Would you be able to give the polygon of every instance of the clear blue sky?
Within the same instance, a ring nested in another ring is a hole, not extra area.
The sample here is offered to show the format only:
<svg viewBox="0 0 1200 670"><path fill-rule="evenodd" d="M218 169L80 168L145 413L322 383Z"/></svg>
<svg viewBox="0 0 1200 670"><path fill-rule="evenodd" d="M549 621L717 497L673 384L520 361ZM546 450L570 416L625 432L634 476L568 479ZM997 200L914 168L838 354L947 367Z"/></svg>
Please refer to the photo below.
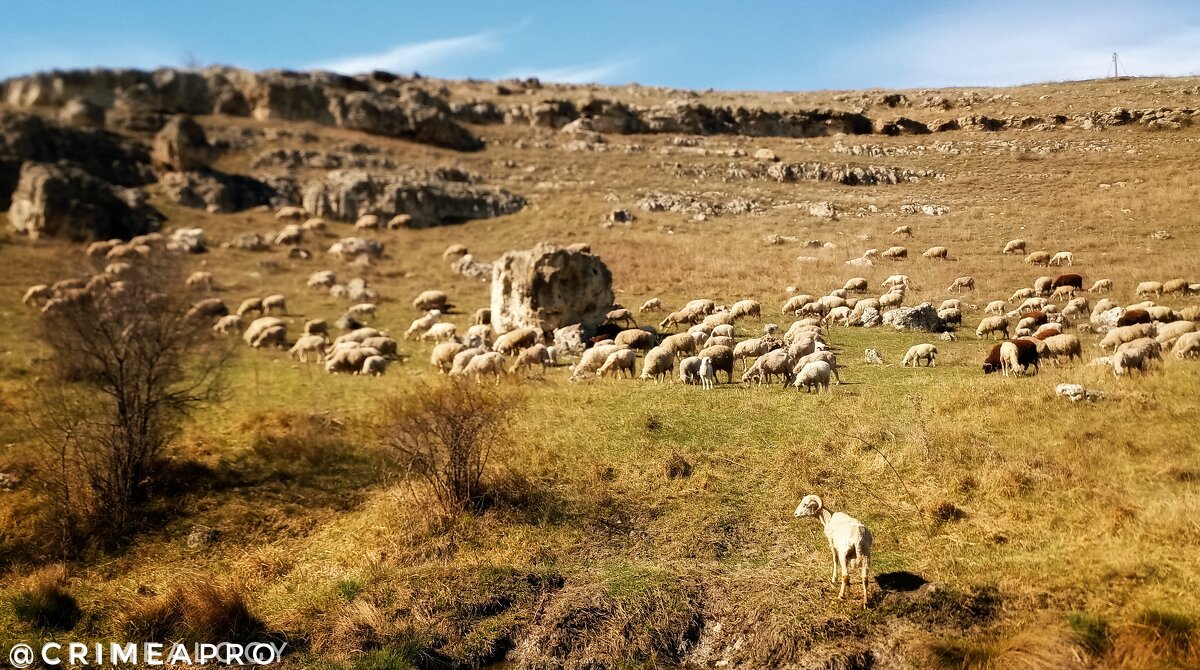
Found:
<svg viewBox="0 0 1200 670"><path fill-rule="evenodd" d="M0 78L44 69L101 66L152 67L219 63L251 68L330 69L348 72L382 69L454 78L528 76L571 82L627 83L741 90L790 90L961 85L997 85L1103 76L1115 50L1130 75L1200 74L1200 3L1193 0L1138 0L1085 2L957 1L759 2L657 2L447 1L418 3L293 0L285 3L260 0L120 0L100 3L77 0L0 0Z"/></svg>

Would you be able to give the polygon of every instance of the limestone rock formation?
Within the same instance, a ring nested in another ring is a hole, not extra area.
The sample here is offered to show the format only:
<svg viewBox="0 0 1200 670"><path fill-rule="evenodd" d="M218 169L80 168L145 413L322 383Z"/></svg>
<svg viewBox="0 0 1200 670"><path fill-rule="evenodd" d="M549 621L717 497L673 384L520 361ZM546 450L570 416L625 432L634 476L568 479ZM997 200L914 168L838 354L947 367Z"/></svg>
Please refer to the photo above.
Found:
<svg viewBox="0 0 1200 670"><path fill-rule="evenodd" d="M602 322L613 303L612 274L599 257L588 253L548 244L540 244L532 249L520 251L509 251L493 263L491 298L492 325L496 332L506 332L516 328L530 326L546 331L581 323L585 329L590 329Z"/></svg>
<svg viewBox="0 0 1200 670"><path fill-rule="evenodd" d="M216 152L209 144L203 129L194 119L185 115L178 115L171 118L163 128L155 135L151 157L153 165L160 169L170 171L195 171L209 168L216 157Z"/></svg>
<svg viewBox="0 0 1200 670"><path fill-rule="evenodd" d="M126 239L156 230L162 216L145 202L145 193L138 189L116 186L93 176L76 165L65 163L54 164L27 162L22 167L18 184L12 196L7 218L14 228L33 237L61 237L79 242L117 238Z"/></svg>
<svg viewBox="0 0 1200 670"><path fill-rule="evenodd" d="M462 176L444 173L416 175L380 175L357 170L331 171L304 188L302 200L304 208L314 216L341 221L354 221L364 214L376 214L382 219L390 219L399 214L411 215L410 227L423 228L515 213L525 206L524 198L500 188L482 186L452 179Z"/></svg>
<svg viewBox="0 0 1200 670"><path fill-rule="evenodd" d="M190 172L170 172L163 175L160 180L164 195L183 206L201 209L214 213L227 213L241 211L262 205L275 205L276 192L272 187L254 178L206 170Z"/></svg>
<svg viewBox="0 0 1200 670"><path fill-rule="evenodd" d="M66 102L59 111L57 118L62 124L85 128L103 128L105 123L105 109L83 98L75 98Z"/></svg>
<svg viewBox="0 0 1200 670"><path fill-rule="evenodd" d="M934 332L940 332L946 329L946 325L938 315L937 310L929 303L923 303L915 307L902 307L888 311L883 314L883 324L892 325L896 330Z"/></svg>

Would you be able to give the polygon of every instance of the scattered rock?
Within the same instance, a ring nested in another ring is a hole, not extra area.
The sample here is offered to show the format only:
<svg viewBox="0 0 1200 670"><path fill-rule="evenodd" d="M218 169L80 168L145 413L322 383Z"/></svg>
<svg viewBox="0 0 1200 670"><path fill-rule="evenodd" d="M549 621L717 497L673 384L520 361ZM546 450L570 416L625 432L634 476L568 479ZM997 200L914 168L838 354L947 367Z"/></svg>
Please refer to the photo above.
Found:
<svg viewBox="0 0 1200 670"><path fill-rule="evenodd" d="M221 531L212 528L204 527L196 527L191 531L187 537L187 546L192 549L210 546L214 544L220 539Z"/></svg>
<svg viewBox="0 0 1200 670"><path fill-rule="evenodd" d="M1055 392L1057 396L1065 397L1074 402L1089 401L1103 399L1106 394L1099 391L1086 389L1083 385L1068 383L1058 384L1055 388Z"/></svg>
<svg viewBox="0 0 1200 670"><path fill-rule="evenodd" d="M209 144L203 129L194 119L185 115L178 115L173 117L154 137L151 161L156 168L167 171L194 171L208 169L216 157L216 152Z"/></svg>
<svg viewBox="0 0 1200 670"><path fill-rule="evenodd" d="M358 237L346 237L338 241L328 249L328 253L348 262L356 261L361 259L376 260L384 254L384 244L376 240Z"/></svg>
<svg viewBox="0 0 1200 670"><path fill-rule="evenodd" d="M757 160L775 162L780 160L772 150L766 148L757 150L752 157Z"/></svg>
<svg viewBox="0 0 1200 670"><path fill-rule="evenodd" d="M945 330L945 325L934 307L929 303L923 303L915 307L902 307L884 312L882 320L884 324L892 325L896 330L938 332Z"/></svg>
<svg viewBox="0 0 1200 670"><path fill-rule="evenodd" d="M230 248L256 252L269 250L270 246L269 241L257 232L247 232L238 235L231 240L222 244L222 248Z"/></svg>
<svg viewBox="0 0 1200 670"><path fill-rule="evenodd" d="M199 228L178 228L171 233L168 244L169 249L190 253L204 253L207 249L204 230Z"/></svg>
<svg viewBox="0 0 1200 670"><path fill-rule="evenodd" d="M831 202L819 202L808 205L808 212L810 216L831 220L835 219L837 215L836 207Z"/></svg>

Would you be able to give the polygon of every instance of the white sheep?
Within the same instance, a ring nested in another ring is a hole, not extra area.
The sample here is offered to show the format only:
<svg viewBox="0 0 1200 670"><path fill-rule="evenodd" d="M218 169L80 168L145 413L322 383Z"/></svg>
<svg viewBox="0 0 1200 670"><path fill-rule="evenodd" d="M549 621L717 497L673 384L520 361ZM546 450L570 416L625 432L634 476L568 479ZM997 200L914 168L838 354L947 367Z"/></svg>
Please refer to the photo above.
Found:
<svg viewBox="0 0 1200 670"><path fill-rule="evenodd" d="M440 373L445 374L449 372L453 364L454 357L467 348L462 343L455 341L441 342L435 346L431 354L430 361L431 365L437 367Z"/></svg>
<svg viewBox="0 0 1200 670"><path fill-rule="evenodd" d="M730 318L739 318L748 317L761 318L761 306L759 302L754 300L741 300L733 304L730 308L729 312Z"/></svg>
<svg viewBox="0 0 1200 670"><path fill-rule="evenodd" d="M857 277L847 280L843 287L843 291L858 293L866 293L869 289L868 279L861 277Z"/></svg>
<svg viewBox="0 0 1200 670"><path fill-rule="evenodd" d="M539 341L541 334L539 330L533 327L522 327L502 334L498 336L492 346L493 350L509 355L517 354L522 349L531 346Z"/></svg>
<svg viewBox="0 0 1200 670"><path fill-rule="evenodd" d="M917 367L920 361L925 361L926 367L935 367L938 351L936 346L928 343L920 343L909 348L902 360L902 366L910 366Z"/></svg>
<svg viewBox="0 0 1200 670"><path fill-rule="evenodd" d="M863 592L863 607L867 607L868 597L867 585L871 562L872 533L858 520L844 513L834 512L824 506L820 497L815 495L806 495L795 510L794 516L798 518L807 517L815 517L821 524L833 557L833 575L830 583L838 583L840 578L839 599L844 599L849 576L849 567L860 567Z"/></svg>
<svg viewBox="0 0 1200 670"><path fill-rule="evenodd" d="M688 384L693 384L697 382L700 368L701 358L697 356L689 356L681 361L679 365L679 378L681 383Z"/></svg>
<svg viewBox="0 0 1200 670"><path fill-rule="evenodd" d="M992 316L982 319L976 331L977 338L981 339L987 334L991 340L991 334L998 333L1007 338L1009 334L1009 320L1003 316Z"/></svg>
<svg viewBox="0 0 1200 670"><path fill-rule="evenodd" d="M430 341L439 342L453 339L457 333L457 326L450 322L439 322L432 326L422 334L419 339L423 341Z"/></svg>
<svg viewBox="0 0 1200 670"><path fill-rule="evenodd" d="M922 257L927 260L931 260L935 259L946 260L948 259L948 249L943 246L935 246L930 248L922 254Z"/></svg>
<svg viewBox="0 0 1200 670"><path fill-rule="evenodd" d="M1006 309L1006 303L1002 300L994 300L987 304L984 310L984 314L1003 315Z"/></svg>
<svg viewBox="0 0 1200 670"><path fill-rule="evenodd" d="M404 334L404 339L411 339L414 335L418 336L422 335L426 332L434 325L440 322L442 314L440 310L435 309L430 311L421 317L412 321L409 327Z"/></svg>
<svg viewBox="0 0 1200 670"><path fill-rule="evenodd" d="M1110 359L1114 375L1118 377L1126 374L1135 369L1145 374L1149 366L1149 359L1148 352L1143 349L1128 349L1116 352Z"/></svg>
<svg viewBox="0 0 1200 670"><path fill-rule="evenodd" d="M1042 340L1045 350L1038 353L1043 357L1048 356L1054 358L1057 364L1059 357L1066 356L1069 362L1076 358L1082 359L1082 346L1078 337L1073 334L1057 334Z"/></svg>
<svg viewBox="0 0 1200 670"><path fill-rule="evenodd" d="M902 286L906 289L912 288L911 284L912 284L910 277L908 275L900 274L895 275L891 275L881 283L881 287L888 288L894 288L898 286Z"/></svg>
<svg viewBox="0 0 1200 670"><path fill-rule="evenodd" d="M884 360L881 354L877 349L871 348L864 349L864 359L867 364L884 364Z"/></svg>
<svg viewBox="0 0 1200 670"><path fill-rule="evenodd" d="M214 279L212 273L205 271L197 271L189 275L185 282L187 287L208 290L212 290L214 285Z"/></svg>
<svg viewBox="0 0 1200 670"><path fill-rule="evenodd" d="M701 359L697 374L703 389L711 390L715 389L716 379L714 364L712 358L707 356Z"/></svg>
<svg viewBox="0 0 1200 670"><path fill-rule="evenodd" d="M387 368L388 364L388 359L383 356L376 355L367 357L363 362L360 374L364 376L379 376L383 375Z"/></svg>
<svg viewBox="0 0 1200 670"><path fill-rule="evenodd" d="M1157 328L1156 340L1165 347L1169 347L1173 345L1176 340L1183 335L1197 330L1197 324L1193 321L1176 321L1172 323L1168 323L1160 324Z"/></svg>
<svg viewBox="0 0 1200 670"><path fill-rule="evenodd" d="M662 300L656 297L647 300L644 302L639 311L640 313L659 312L663 310Z"/></svg>
<svg viewBox="0 0 1200 670"><path fill-rule="evenodd" d="M1163 283L1152 281L1140 282L1135 289L1135 295L1140 296L1153 295L1157 297L1161 296L1163 289Z"/></svg>
<svg viewBox="0 0 1200 670"><path fill-rule="evenodd" d="M597 376L601 377L605 377L611 374L619 378L625 376L626 372L631 380L634 377L636 365L636 352L631 349L617 349L609 354L605 361L597 371Z"/></svg>
<svg viewBox="0 0 1200 670"><path fill-rule="evenodd" d="M286 324L280 319L273 317L260 317L251 323L243 334L244 341L252 347L258 348L267 343L283 344L276 329L283 329L284 338L286 335Z"/></svg>
<svg viewBox="0 0 1200 670"><path fill-rule="evenodd" d="M505 359L504 354L497 352L485 352L471 358L464 369L464 375L474 375L476 382L481 383L484 375L494 375L496 384L500 384L500 378L505 372L504 363Z"/></svg>
<svg viewBox="0 0 1200 670"><path fill-rule="evenodd" d="M373 303L359 303L351 306L347 309L347 313L356 318L372 318L376 316L377 310L377 305Z"/></svg>
<svg viewBox="0 0 1200 670"><path fill-rule="evenodd" d="M1047 264L1057 266L1066 265L1070 266L1073 265L1073 253L1066 251L1061 251L1054 254Z"/></svg>
<svg viewBox="0 0 1200 670"><path fill-rule="evenodd" d="M245 316L251 312L262 313L263 311L262 298L250 298L245 300L241 303L236 311L237 316Z"/></svg>
<svg viewBox="0 0 1200 670"><path fill-rule="evenodd" d="M1003 249L1002 254L1018 254L1026 252L1027 240L1019 239L1013 239L1006 243L1005 247Z"/></svg>
<svg viewBox="0 0 1200 670"><path fill-rule="evenodd" d="M642 380L654 379L656 383L666 380L673 368L675 352L660 346L650 350L646 355L643 362L643 370L640 376Z"/></svg>
<svg viewBox="0 0 1200 670"><path fill-rule="evenodd" d="M971 276L963 276L955 279L947 289L948 292L958 290L975 290L975 279Z"/></svg>
<svg viewBox="0 0 1200 670"><path fill-rule="evenodd" d="M219 334L228 335L233 333L241 329L243 322L242 318L234 314L220 317L212 328L213 331Z"/></svg>
<svg viewBox="0 0 1200 670"><path fill-rule="evenodd" d="M578 381L596 373L607 361L610 354L625 347L611 343L597 343L585 351L576 364L571 367L572 374L569 378L573 381Z"/></svg>
<svg viewBox="0 0 1200 670"><path fill-rule="evenodd" d="M1200 357L1200 332L1193 331L1179 336L1171 350L1173 355L1177 358L1182 359L1188 359Z"/></svg>
<svg viewBox="0 0 1200 670"><path fill-rule="evenodd" d="M793 386L797 388L804 387L809 394L815 388L819 394L822 388L828 393L832 369L829 363L823 360L815 360L806 364L796 376Z"/></svg>
<svg viewBox="0 0 1200 670"><path fill-rule="evenodd" d="M781 314L794 314L798 309L811 302L815 301L815 296L808 294L799 294L789 298L781 307Z"/></svg>
<svg viewBox="0 0 1200 670"><path fill-rule="evenodd" d="M286 299L284 295L280 294L273 294L262 298L262 311L264 315L268 315L277 309L280 313L287 314Z"/></svg>
<svg viewBox="0 0 1200 670"><path fill-rule="evenodd" d="M547 367L553 363L551 353L551 349L543 344L539 343L521 350L509 372L511 374L515 373L523 368L531 368L536 365L541 366L543 376Z"/></svg>
<svg viewBox="0 0 1200 670"><path fill-rule="evenodd" d="M482 348L466 348L453 355L451 366L448 374L455 377L464 374L467 366L473 358L487 351Z"/></svg>
<svg viewBox="0 0 1200 670"><path fill-rule="evenodd" d="M302 362L308 363L308 354L313 354L315 362L321 362L324 358L324 350L329 344L329 340L323 335L306 335L299 337L289 352L289 356Z"/></svg>
<svg viewBox="0 0 1200 670"><path fill-rule="evenodd" d="M1097 293L1108 292L1113 289L1113 281L1110 279L1101 279L1094 282L1091 288L1088 289L1089 292Z"/></svg>

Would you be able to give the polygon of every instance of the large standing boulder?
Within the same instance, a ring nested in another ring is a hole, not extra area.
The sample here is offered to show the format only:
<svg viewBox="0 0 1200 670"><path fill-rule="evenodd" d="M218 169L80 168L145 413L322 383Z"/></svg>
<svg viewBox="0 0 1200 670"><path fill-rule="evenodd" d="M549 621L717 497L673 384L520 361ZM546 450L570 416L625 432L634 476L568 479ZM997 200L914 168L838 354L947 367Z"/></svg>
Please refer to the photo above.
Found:
<svg viewBox="0 0 1200 670"><path fill-rule="evenodd" d="M145 202L145 193L139 189L119 187L93 176L76 165L65 163L52 164L28 162L23 165L8 215L9 222L15 229L32 237L62 237L79 242L117 238L126 239L156 230L163 217Z"/></svg>
<svg viewBox="0 0 1200 670"><path fill-rule="evenodd" d="M155 167L168 171L191 171L207 169L216 158L216 152L208 143L204 130L194 119L185 115L178 115L171 118L163 128L155 135L151 159Z"/></svg>
<svg viewBox="0 0 1200 670"><path fill-rule="evenodd" d="M599 257L586 252L545 244L541 244L529 250L508 252L493 263L491 311L493 328L498 332L506 332L516 328L529 326L547 331L578 323L589 329L603 322L613 303L612 279L611 272Z"/></svg>
<svg viewBox="0 0 1200 670"><path fill-rule="evenodd" d="M936 309L929 303L923 303L915 307L902 307L888 311L883 314L883 324L891 325L897 330L939 332L946 330L946 325L938 314Z"/></svg>

